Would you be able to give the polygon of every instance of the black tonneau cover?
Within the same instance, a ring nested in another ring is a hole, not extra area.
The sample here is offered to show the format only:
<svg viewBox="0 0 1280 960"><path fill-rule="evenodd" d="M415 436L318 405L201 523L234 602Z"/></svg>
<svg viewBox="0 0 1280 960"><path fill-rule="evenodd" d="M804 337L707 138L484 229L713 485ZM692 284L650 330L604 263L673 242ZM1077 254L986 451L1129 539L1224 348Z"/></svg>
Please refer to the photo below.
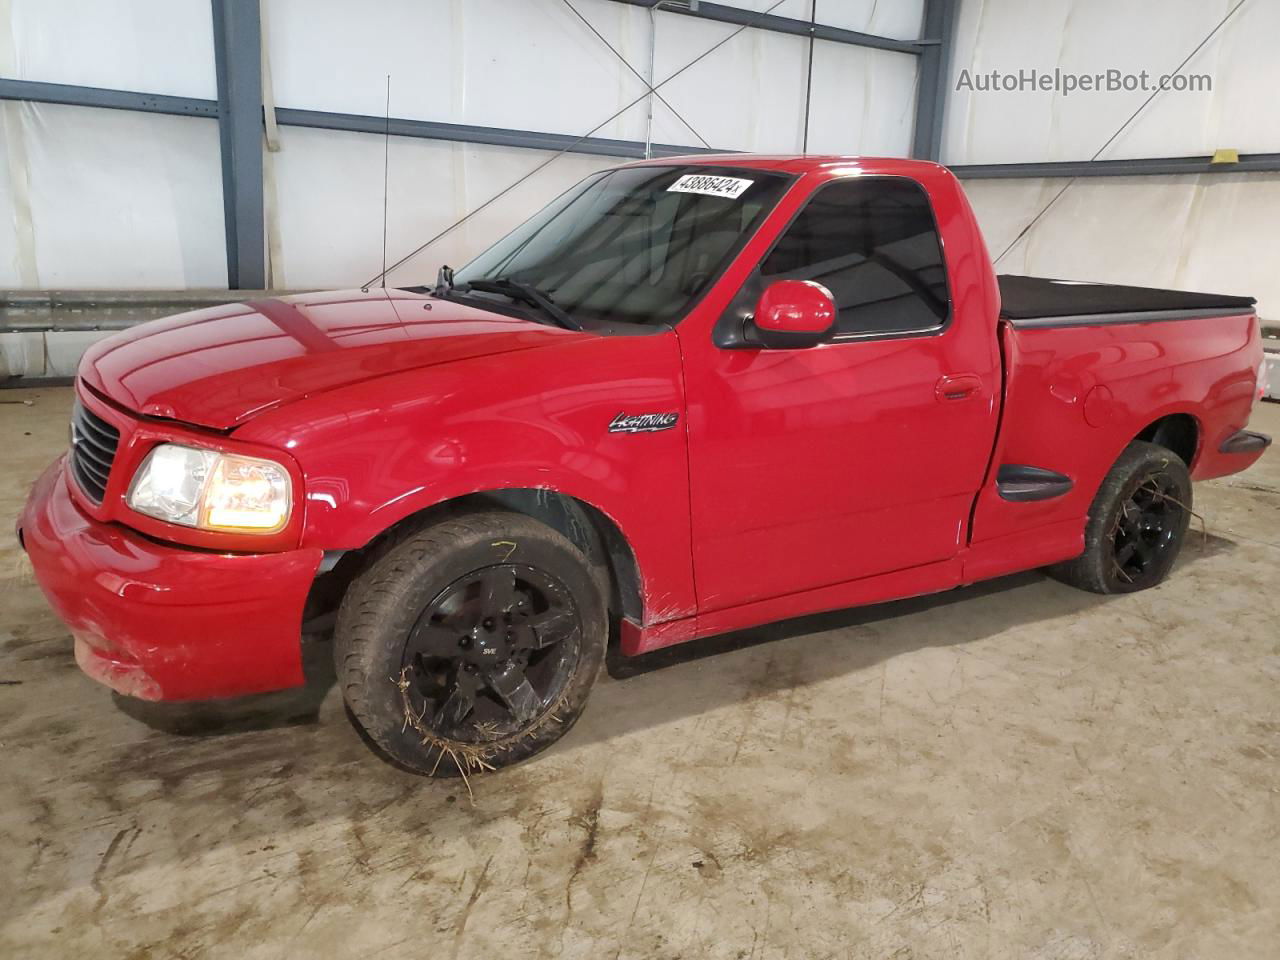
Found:
<svg viewBox="0 0 1280 960"><path fill-rule="evenodd" d="M1251 312L1256 302L1254 298L1097 283L1070 281L1000 274L998 280L1002 303L1000 316L1012 321L1045 320L1048 326L1067 323L1109 322L1142 322L1136 314L1157 314L1150 319L1179 319L1187 316L1204 315L1217 311L1225 314Z"/></svg>

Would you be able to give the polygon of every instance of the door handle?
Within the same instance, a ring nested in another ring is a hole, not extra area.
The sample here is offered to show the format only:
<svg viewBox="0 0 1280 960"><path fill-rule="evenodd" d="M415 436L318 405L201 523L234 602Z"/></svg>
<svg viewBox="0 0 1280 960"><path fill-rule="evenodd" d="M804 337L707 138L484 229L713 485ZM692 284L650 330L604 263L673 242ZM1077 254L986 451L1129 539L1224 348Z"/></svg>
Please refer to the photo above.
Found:
<svg viewBox="0 0 1280 960"><path fill-rule="evenodd" d="M940 401L952 401L970 399L979 395L982 388L982 381L978 376L970 374L944 376L938 380L935 389L935 396Z"/></svg>

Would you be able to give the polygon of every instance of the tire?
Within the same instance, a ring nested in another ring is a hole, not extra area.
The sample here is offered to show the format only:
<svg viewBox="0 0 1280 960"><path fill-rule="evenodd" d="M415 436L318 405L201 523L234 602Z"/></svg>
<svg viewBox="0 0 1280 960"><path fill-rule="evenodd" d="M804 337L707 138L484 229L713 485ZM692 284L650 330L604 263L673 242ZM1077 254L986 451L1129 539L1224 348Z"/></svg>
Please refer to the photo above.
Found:
<svg viewBox="0 0 1280 960"><path fill-rule="evenodd" d="M1179 456L1166 448L1146 441L1131 442L1105 477L1091 507L1085 531L1085 550L1078 558L1049 568L1049 574L1064 583L1099 594L1129 593L1154 587L1166 578L1176 559L1190 523L1192 504L1192 486L1187 466Z"/></svg>
<svg viewBox="0 0 1280 960"><path fill-rule="evenodd" d="M551 528L520 514L494 511L453 517L398 537L375 554L367 567L353 580L339 608L335 632L336 672L350 715L378 749L403 768L431 776L456 776L511 765L546 749L569 730L581 714L604 657L608 635L604 577L571 542Z"/></svg>

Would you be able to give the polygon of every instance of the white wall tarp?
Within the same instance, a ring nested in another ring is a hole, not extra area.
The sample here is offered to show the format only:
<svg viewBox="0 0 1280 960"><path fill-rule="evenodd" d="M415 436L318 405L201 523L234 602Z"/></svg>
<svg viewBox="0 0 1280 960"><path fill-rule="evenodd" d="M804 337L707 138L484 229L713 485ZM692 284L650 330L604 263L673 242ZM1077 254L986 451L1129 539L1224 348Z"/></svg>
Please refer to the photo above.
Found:
<svg viewBox="0 0 1280 960"><path fill-rule="evenodd" d="M1008 75L1031 69L1050 74L1056 69L1089 76L1112 69L1135 75L1147 70L1153 80L1172 72L1237 4L1238 0L1062 0L965 0L961 5L952 65L954 82L967 67L974 75L995 70ZM1243 152L1280 152L1280 113L1275 102L1280 83L1280 58L1274 55L1280 32L1280 4L1272 0L1248 1L1184 69L1187 74L1210 74L1213 88L1207 92L1162 92L1101 159L1204 156L1219 148L1235 148ZM953 88L945 126L944 157L951 164L1089 160L1148 96L1144 91L1064 94L1052 91L984 92Z"/></svg>
<svg viewBox="0 0 1280 960"><path fill-rule="evenodd" d="M3 105L3 129L8 147L7 177L0 181L0 216L9 215L0 228L0 282L44 288L149 289L217 288L227 286L225 237L217 124L202 119L80 107L12 102ZM22 194L30 208L29 251L21 248L15 204ZM35 275L29 280L19 264L30 257ZM25 177L18 185L15 174Z"/></svg>
<svg viewBox="0 0 1280 960"><path fill-rule="evenodd" d="M384 0L370 5L328 0L261 0L274 105L381 117L391 74L391 112L397 117L557 133L644 141L647 132L645 87L561 0ZM214 121L8 102L0 106L6 148L0 151L0 283L13 286L118 288L226 285L218 132ZM661 92L711 146L732 150L798 152L802 145L809 39L707 21L603 0L574 0L581 13L643 76L649 73L651 22L656 23L655 76L661 82L727 37L729 41L664 86ZM216 95L209 0L138 0L116 5L86 0L0 0L0 76L213 99ZM276 286L339 286L362 282L377 272L381 250L382 140L376 136L283 127L279 151L268 158L267 208L280 255L271 267ZM916 78L915 56L819 41L815 43L809 145L810 151L903 156L909 149ZM392 262L548 158L540 151L391 138L388 253ZM568 154L395 275L396 280L429 278L439 261L459 265L582 176L620 160ZM918 37L922 1L818 0L818 22L904 39ZM653 141L700 146L700 140L662 102L654 102ZM773 13L808 20L812 0L787 0ZM743 8L765 11L773 0L739 0ZM31 229L21 213L29 201Z"/></svg>
<svg viewBox="0 0 1280 960"><path fill-rule="evenodd" d="M1280 279L1268 239L1280 217L1280 174L1220 174L1206 176L1094 178L1078 180L1029 234L997 266L1002 273L1156 286L1257 297L1263 319L1280 319ZM1024 226L1053 198L1066 181L1055 179L969 181L966 186L993 257L999 256Z"/></svg>
<svg viewBox="0 0 1280 960"><path fill-rule="evenodd" d="M805 37L748 30L671 81L661 93L713 146L760 152L799 152L802 144L809 41ZM809 151L857 154L905 155L909 151L913 120L917 58L908 55L821 41L814 43L814 70L810 106ZM737 29L724 24L694 21L683 17L659 18L657 77L666 78ZM681 125L664 109L656 110L655 140L688 143L688 133L681 137Z"/></svg>
<svg viewBox="0 0 1280 960"><path fill-rule="evenodd" d="M0 76L11 79L89 86L212 99L216 97L210 0L129 0L115 3L102 0L0 0L0 34L10 32L12 62L0 64Z"/></svg>
<svg viewBox="0 0 1280 960"><path fill-rule="evenodd" d="M391 76L391 113L397 117L643 141L647 134L645 87L561 0L394 0L356 10L339 0L269 0L263 6L276 105L377 116L385 109L386 77ZM808 39L733 26L660 11L655 18L654 76L662 82L723 40L733 38L662 87L661 92L689 126L660 101L654 100L653 141L739 150L797 152L802 144ZM377 272L380 253L382 143L374 136L285 128L275 158L283 262L273 265L274 282L289 287L359 283ZM818 41L815 47L809 150L905 155L910 141L917 60L912 56ZM392 262L546 160L551 154L536 151L391 138L388 251ZM621 161L569 153L391 276L397 283L430 280L439 262L460 265L586 174ZM644 76L649 72L651 14L643 8L597 0L576 0L575 7ZM889 5L895 12L874 14L876 3L819 4L819 17L840 9L841 25L915 37L921 4ZM789 2L797 11L775 13L808 18L808 3Z"/></svg>
<svg viewBox="0 0 1280 960"><path fill-rule="evenodd" d="M1263 317L1280 317L1280 280L1271 255L1273 225L1280 214L1280 174L1216 174L1181 177L1084 178L1077 181L997 267L1004 272L1255 295ZM952 71L953 85L967 68L973 74L1027 70L1092 74L1112 69L1131 74L1147 71L1153 80L1174 70L1236 5L1239 0L1038 0L966 0L961 6ZM1183 70L1211 76L1211 91L1160 93L1100 159L1207 156L1221 147L1250 152L1280 152L1280 112L1273 103L1280 84L1280 59L1272 55L1280 29L1280 3L1246 2ZM950 164L1089 160L1151 94L1142 91L1065 94L1051 91L992 92L952 90L946 122L943 160ZM999 254L1065 184L1066 180L970 180L966 185L994 255Z"/></svg>
<svg viewBox="0 0 1280 960"><path fill-rule="evenodd" d="M285 127L281 131L282 150L275 157L283 263L278 266L287 286L297 288L350 285L365 282L381 270L383 139L343 132ZM551 154L537 151L391 137L389 163L388 263L398 259L546 160ZM604 157L566 155L390 275L387 283L408 285L434 282L437 268L445 263L458 266L583 177L616 162Z"/></svg>
<svg viewBox="0 0 1280 960"><path fill-rule="evenodd" d="M580 135L642 93L644 88L559 0L383 0L379 3L354 5L344 0L264 0L263 9L275 97L278 106L380 116L384 113L387 75L392 77L392 113L398 117ZM645 9L595 0L576 0L575 4L641 73L648 67L648 17ZM639 107L599 130L597 136L643 140L643 108Z"/></svg>
<svg viewBox="0 0 1280 960"><path fill-rule="evenodd" d="M895 53L819 41L815 43L813 88L824 92L812 99L808 148L811 153L861 154L871 156L910 156L915 110L916 58Z"/></svg>
<svg viewBox="0 0 1280 960"><path fill-rule="evenodd" d="M15 287L160 288L225 287L227 282L218 131L213 121L120 111L5 101L0 108L0 285ZM216 97L211 15L208 0L133 0L124 4L82 0L0 0L0 77L212 99Z"/></svg>

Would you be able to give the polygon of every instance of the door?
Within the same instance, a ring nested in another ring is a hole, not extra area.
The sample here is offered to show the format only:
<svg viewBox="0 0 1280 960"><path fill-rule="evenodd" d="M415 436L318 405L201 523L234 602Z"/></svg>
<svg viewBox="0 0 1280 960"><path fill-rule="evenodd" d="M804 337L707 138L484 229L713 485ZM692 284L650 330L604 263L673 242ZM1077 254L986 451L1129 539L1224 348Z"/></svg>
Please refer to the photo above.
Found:
<svg viewBox="0 0 1280 960"><path fill-rule="evenodd" d="M998 369L993 318L957 316L936 223L926 191L912 179L867 177L838 179L818 188L760 263L736 304L752 303L770 282L783 279L816 280L831 291L838 307L838 333L834 341L804 351L686 347L695 574L701 613L952 558L963 544L970 508L984 476L995 430Z"/></svg>

